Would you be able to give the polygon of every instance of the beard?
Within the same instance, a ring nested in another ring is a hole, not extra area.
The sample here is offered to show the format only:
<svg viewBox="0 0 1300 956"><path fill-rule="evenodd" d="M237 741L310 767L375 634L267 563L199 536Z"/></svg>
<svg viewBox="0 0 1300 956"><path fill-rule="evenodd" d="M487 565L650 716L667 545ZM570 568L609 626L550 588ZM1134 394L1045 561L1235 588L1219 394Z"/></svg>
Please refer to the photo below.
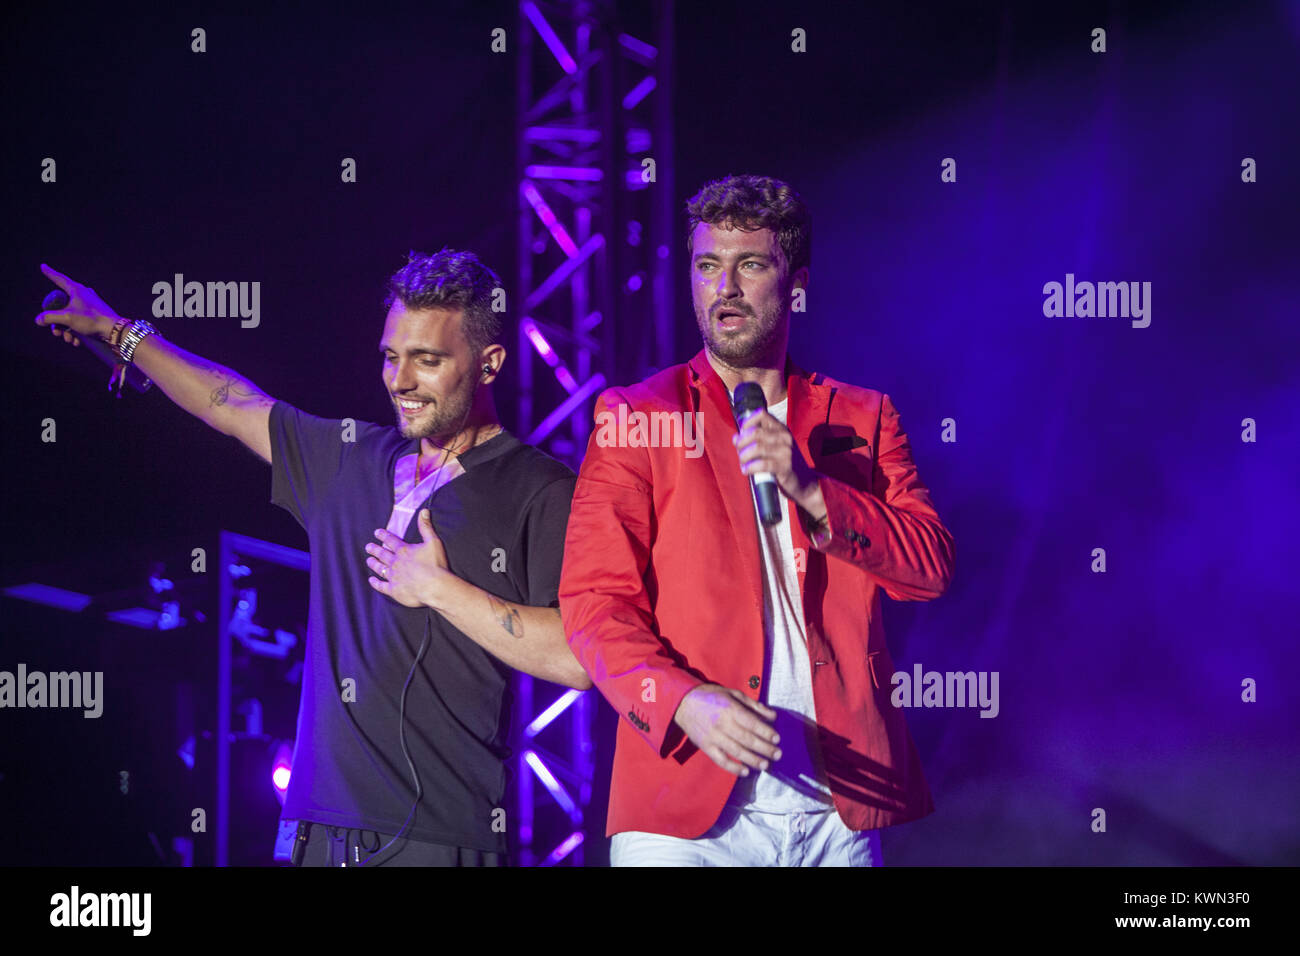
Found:
<svg viewBox="0 0 1300 956"><path fill-rule="evenodd" d="M781 328L782 310L779 305L757 313L746 303L727 306L719 303L712 309L703 312L696 306L697 323L706 348L711 354L732 368L750 368L781 361ZM744 311L747 316L746 326L729 332L718 329L715 324L716 312L723 308L733 308Z"/></svg>
<svg viewBox="0 0 1300 956"><path fill-rule="evenodd" d="M475 382L469 379L469 386L428 407L414 420L407 420L400 410L396 410L398 431L405 439L416 439L431 438L442 442L449 441L464 425L473 401Z"/></svg>

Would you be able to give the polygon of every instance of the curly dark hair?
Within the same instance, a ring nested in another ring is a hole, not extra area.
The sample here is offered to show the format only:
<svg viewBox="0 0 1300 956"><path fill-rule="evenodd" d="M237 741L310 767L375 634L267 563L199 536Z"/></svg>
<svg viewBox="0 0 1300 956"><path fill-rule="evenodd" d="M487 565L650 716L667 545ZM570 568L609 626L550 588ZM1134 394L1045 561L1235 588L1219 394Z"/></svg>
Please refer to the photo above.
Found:
<svg viewBox="0 0 1300 956"><path fill-rule="evenodd" d="M708 182L687 202L688 226L688 254L693 256L693 232L699 223L738 228L746 231L769 228L775 233L791 273L810 264L811 215L799 194L785 182L766 176L743 175L731 176Z"/></svg>
<svg viewBox="0 0 1300 956"><path fill-rule="evenodd" d="M499 342L503 331L502 315L491 310L493 291L503 286L498 274L479 260L475 253L444 248L437 253L429 255L410 250L406 264L388 279L384 308L388 311L399 298L408 310L435 308L459 308L463 310L463 330L476 359L488 345Z"/></svg>

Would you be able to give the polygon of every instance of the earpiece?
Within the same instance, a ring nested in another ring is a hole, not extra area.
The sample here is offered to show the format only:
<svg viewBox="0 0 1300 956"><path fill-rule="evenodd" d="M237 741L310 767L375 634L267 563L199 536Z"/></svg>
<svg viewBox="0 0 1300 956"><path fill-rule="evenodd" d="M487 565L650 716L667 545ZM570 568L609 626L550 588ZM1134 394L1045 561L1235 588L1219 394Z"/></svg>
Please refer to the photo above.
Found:
<svg viewBox="0 0 1300 956"><path fill-rule="evenodd" d="M484 376L490 375L492 368L490 364L485 363L483 366L483 372Z"/></svg>

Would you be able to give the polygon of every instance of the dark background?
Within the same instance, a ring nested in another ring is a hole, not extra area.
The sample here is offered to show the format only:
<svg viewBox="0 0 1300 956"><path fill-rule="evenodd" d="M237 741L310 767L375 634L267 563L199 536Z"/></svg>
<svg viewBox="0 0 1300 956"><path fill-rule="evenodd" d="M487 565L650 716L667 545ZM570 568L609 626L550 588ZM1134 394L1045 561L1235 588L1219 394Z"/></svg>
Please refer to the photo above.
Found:
<svg viewBox="0 0 1300 956"><path fill-rule="evenodd" d="M675 42L675 207L709 178L750 171L784 178L804 193L816 220L808 313L795 318L790 351L804 367L888 393L900 409L920 472L957 543L957 578L945 597L928 605L886 605L886 627L898 668L999 671L1001 714L919 709L908 715L939 810L933 817L883 833L886 864L1272 864L1300 862L1295 685L1298 292L1297 179L1300 7L1295 3L900 4L680 3ZM46 290L42 261L90 285L123 315L148 318L156 280L261 280L261 326L243 330L236 319L160 319L164 335L316 415L389 421L376 354L384 282L411 249L472 248L507 278L515 274L514 61L488 52L488 31L517 23L511 3L364 5L342 12L307 7L9 5L3 20L3 298L5 515L0 587L36 581L95 595L138 586L153 561L185 588L192 547L214 550L220 528L305 548L303 531L269 501L269 468L154 393L110 399L99 368L31 324ZM0 712L0 815L22 823L11 861L137 862L141 825L164 831L175 823L142 792L127 835L94 853L67 836L69 816L102 822L122 764L163 779L170 742L150 743L151 700L170 700L179 681L208 688L213 656L191 633L104 632L7 598L0 603L0 669L105 668L111 716ZM1077 279L1152 281L1152 321L1044 318L1042 285ZM696 352L680 219L677 361ZM358 183L339 183L341 157L357 158ZM208 53L190 53L190 28L206 27ZM957 158L958 183L939 182L940 159ZM1108 53L1090 53L1090 30L1107 28ZM807 30L808 54L790 53L790 29ZM58 160L58 184L39 181L44 156ZM1257 159L1259 182L1240 182L1242 157ZM1093 547L1107 549L1107 573L1089 572ZM1107 809L1107 833L1089 831L1093 807ZM512 426L508 366L498 405ZM1246 677L1259 682L1258 703L1239 701ZM1245 417L1259 423L1256 444L1239 440ZM58 442L40 441L43 418L57 420ZM956 419L957 442L939 440L943 419Z"/></svg>

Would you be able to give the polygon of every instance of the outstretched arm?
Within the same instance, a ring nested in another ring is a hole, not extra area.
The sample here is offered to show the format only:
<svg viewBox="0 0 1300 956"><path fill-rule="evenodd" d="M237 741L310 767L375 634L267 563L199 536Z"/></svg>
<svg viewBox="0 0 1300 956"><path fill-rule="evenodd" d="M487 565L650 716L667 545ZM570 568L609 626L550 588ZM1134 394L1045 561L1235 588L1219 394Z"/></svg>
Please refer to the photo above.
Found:
<svg viewBox="0 0 1300 956"><path fill-rule="evenodd" d="M221 433L235 437L268 463L272 460L268 418L275 400L234 371L196 356L165 340L158 334L150 334L141 341L134 352L133 361L176 404ZM40 313L35 320L38 325L63 325L70 331L61 333L67 342L76 342L77 336L107 339L115 324L122 318L88 286L80 284L42 263L42 272L69 295L67 308Z"/></svg>

